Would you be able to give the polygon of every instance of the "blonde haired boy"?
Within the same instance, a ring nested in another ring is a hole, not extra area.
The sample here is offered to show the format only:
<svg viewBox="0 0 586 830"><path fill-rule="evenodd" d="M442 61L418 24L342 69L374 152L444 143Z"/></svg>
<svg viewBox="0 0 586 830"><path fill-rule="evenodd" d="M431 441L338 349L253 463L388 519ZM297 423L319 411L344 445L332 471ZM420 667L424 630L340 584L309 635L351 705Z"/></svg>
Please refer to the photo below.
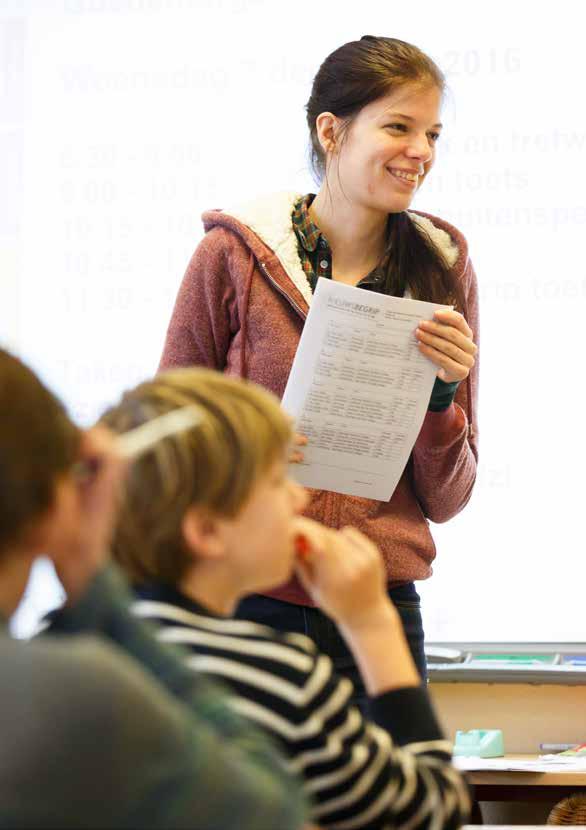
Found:
<svg viewBox="0 0 586 830"><path fill-rule="evenodd" d="M200 412L200 421L192 430L163 441L131 469L113 543L113 554L129 576L139 597L134 612L157 623L160 639L189 647L188 667L222 680L231 690L233 707L274 735L289 758L289 767L303 777L313 805L311 819L322 827L354 828L397 827L458 827L467 816L468 791L451 763L450 747L441 733L409 652L397 612L387 597L382 563L377 549L357 530L332 531L299 516L306 503L305 491L289 478L286 465L292 430L275 397L257 386L204 369L181 369L164 373L130 391L102 419L112 430L121 432L175 408L193 404ZM295 569L316 602L336 621L360 668L370 699L372 722L351 704L352 683L335 675L331 663L305 635L281 633L259 624L229 619L239 600L249 592L267 590L287 580ZM301 533L309 543L310 553L302 562L295 554L295 540Z"/></svg>

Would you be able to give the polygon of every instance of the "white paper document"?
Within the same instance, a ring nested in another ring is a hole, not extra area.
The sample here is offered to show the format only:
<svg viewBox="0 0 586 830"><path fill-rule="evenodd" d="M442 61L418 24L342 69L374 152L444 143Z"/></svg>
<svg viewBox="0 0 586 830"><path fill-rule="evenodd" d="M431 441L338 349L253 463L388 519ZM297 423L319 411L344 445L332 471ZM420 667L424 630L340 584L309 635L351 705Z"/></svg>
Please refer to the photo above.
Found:
<svg viewBox="0 0 586 830"><path fill-rule="evenodd" d="M390 499L399 481L425 417L438 367L419 352L414 333L420 319L432 319L435 310L448 307L421 301L386 296L326 279L319 279L282 401L283 407L295 419L296 431L309 437L308 445L303 448L304 462L291 465L290 474L305 486L386 501Z"/></svg>

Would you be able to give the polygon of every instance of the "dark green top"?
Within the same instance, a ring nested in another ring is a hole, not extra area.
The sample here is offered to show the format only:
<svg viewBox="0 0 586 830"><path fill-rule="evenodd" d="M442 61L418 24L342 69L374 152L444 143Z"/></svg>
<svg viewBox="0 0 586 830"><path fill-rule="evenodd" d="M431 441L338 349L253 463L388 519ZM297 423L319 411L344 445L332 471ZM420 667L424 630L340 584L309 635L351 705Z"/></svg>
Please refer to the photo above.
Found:
<svg viewBox="0 0 586 830"><path fill-rule="evenodd" d="M50 633L25 644L0 632L0 709L3 715L0 749L0 828L198 828L208 830L257 830L261 828L300 828L306 809L298 782L286 772L284 762L267 738L225 705L222 687L210 683L184 665L184 652L155 641L147 624L129 615L130 597L124 583L112 567L99 573L80 602L58 614Z"/></svg>

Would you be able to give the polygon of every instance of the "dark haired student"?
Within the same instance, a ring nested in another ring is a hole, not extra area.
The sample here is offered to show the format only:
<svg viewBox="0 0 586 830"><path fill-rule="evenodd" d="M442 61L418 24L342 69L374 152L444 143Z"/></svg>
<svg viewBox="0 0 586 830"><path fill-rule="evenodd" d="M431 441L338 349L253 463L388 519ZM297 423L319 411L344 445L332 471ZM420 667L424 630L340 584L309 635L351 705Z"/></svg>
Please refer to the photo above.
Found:
<svg viewBox="0 0 586 830"><path fill-rule="evenodd" d="M313 491L307 515L332 527L357 526L379 546L385 556L390 594L399 611L420 674L425 677L422 619L414 580L429 578L435 549L428 522L447 522L468 502L476 478L478 368L474 338L478 335L477 283L464 236L446 221L409 209L412 199L432 168L441 131L441 107L445 83L442 73L431 59L414 46L395 39L368 36L346 44L327 57L315 77L307 111L313 169L320 184L317 194L280 193L262 197L234 209L206 212L203 217L206 234L193 255L175 303L160 367L203 365L251 379L282 396L318 277L328 278L377 292L453 305L454 311L437 312L433 322L422 323L415 333L421 350L438 368L426 418L402 477L389 503L325 491ZM244 599L237 615L310 636L359 689L361 682L350 655L331 621L315 608L299 583L295 579L278 590Z"/></svg>
<svg viewBox="0 0 586 830"><path fill-rule="evenodd" d="M131 828L158 830L258 830L262 828L301 828L306 802L297 782L272 744L229 707L227 695L184 665L185 654L156 641L151 630L130 614L130 595L121 574L107 560L124 471L113 437L103 427L83 432L72 423L61 403L21 361L0 348L0 664L0 710L2 714L2 740L0 744L0 827L41 830ZM68 599L50 633L27 643L10 639L7 623L22 598L36 557L48 554L56 569Z"/></svg>

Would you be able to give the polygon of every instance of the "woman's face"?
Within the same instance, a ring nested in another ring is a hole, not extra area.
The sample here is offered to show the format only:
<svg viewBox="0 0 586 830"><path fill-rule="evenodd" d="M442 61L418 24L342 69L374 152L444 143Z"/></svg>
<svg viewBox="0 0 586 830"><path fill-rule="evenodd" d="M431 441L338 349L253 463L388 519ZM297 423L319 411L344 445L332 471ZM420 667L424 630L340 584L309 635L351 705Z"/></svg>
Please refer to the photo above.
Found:
<svg viewBox="0 0 586 830"><path fill-rule="evenodd" d="M341 194L357 206L386 213L401 212L409 207L415 193L434 164L436 144L441 130L440 116L441 92L437 87L410 84L365 106L349 125L332 160L328 182L340 186ZM334 167L337 159L337 171Z"/></svg>

